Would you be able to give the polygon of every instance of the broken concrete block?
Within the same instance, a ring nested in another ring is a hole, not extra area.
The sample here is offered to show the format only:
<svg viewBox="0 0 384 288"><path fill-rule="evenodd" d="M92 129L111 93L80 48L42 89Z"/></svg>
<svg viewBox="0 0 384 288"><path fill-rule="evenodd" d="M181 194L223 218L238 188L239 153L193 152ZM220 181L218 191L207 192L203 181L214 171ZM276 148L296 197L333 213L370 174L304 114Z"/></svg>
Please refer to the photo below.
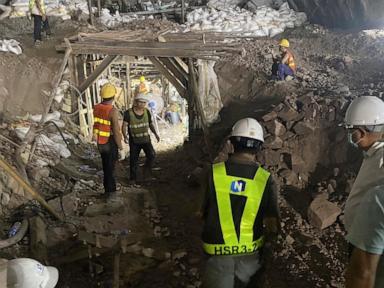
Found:
<svg viewBox="0 0 384 288"><path fill-rule="evenodd" d="M10 195L7 193L1 193L0 196L1 200L1 204L4 206L7 206L9 204L10 200Z"/></svg>
<svg viewBox="0 0 384 288"><path fill-rule="evenodd" d="M297 153L293 153L291 156L292 168L293 171L297 173L304 172L306 171L306 167L305 169L306 164L302 157Z"/></svg>
<svg viewBox="0 0 384 288"><path fill-rule="evenodd" d="M279 165L280 161L280 152L275 150L267 149L269 150L265 150L265 159L264 163L269 166L275 166Z"/></svg>
<svg viewBox="0 0 384 288"><path fill-rule="evenodd" d="M270 121L268 122L264 125L268 132L272 134L273 135L281 137L282 136L286 133L286 129L287 130L283 124L276 119L274 121Z"/></svg>
<svg viewBox="0 0 384 288"><path fill-rule="evenodd" d="M75 193L65 194L60 200L60 197L48 201L48 203L53 209L54 210L61 214L63 211L61 210L64 210L64 214L67 216L71 216L76 214L77 211L79 198L77 197L76 197Z"/></svg>
<svg viewBox="0 0 384 288"><path fill-rule="evenodd" d="M37 167L33 169L32 169L29 174L30 179L35 183L39 183L41 179L49 177L50 173L50 169L46 167L40 168L41 167Z"/></svg>
<svg viewBox="0 0 384 288"><path fill-rule="evenodd" d="M279 118L285 122L292 121L298 118L299 117L299 113L295 110L291 108L286 107L281 111L278 114L278 118Z"/></svg>
<svg viewBox="0 0 384 288"><path fill-rule="evenodd" d="M276 137L268 137L265 141L264 145L266 148L275 149L281 149L283 146L283 141L280 137L274 136Z"/></svg>
<svg viewBox="0 0 384 288"><path fill-rule="evenodd" d="M312 201L308 210L308 217L310 224L320 229L324 229L332 225L337 219L337 218L341 213L341 209L337 205L326 200L320 197L318 197Z"/></svg>
<svg viewBox="0 0 384 288"><path fill-rule="evenodd" d="M284 183L289 186L293 186L297 185L298 181L298 177L296 173L291 170L287 169L281 169L278 173L278 175L282 177L284 179Z"/></svg>
<svg viewBox="0 0 384 288"><path fill-rule="evenodd" d="M313 133L315 130L315 126L309 122L305 122L301 121L302 122L299 122L293 127L294 131L297 135L307 135Z"/></svg>
<svg viewBox="0 0 384 288"><path fill-rule="evenodd" d="M263 121L266 122L276 119L278 115L277 112L273 111L267 114L262 117Z"/></svg>

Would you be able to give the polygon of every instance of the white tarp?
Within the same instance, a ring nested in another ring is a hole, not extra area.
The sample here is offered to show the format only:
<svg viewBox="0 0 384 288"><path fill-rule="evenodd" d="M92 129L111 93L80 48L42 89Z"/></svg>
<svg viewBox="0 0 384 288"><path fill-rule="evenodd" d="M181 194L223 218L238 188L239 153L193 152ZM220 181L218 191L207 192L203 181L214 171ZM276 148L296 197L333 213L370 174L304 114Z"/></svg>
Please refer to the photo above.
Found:
<svg viewBox="0 0 384 288"><path fill-rule="evenodd" d="M198 60L199 79L198 80L198 95L203 106L204 111L206 120L210 124L214 123L220 120L219 113L223 106L221 99L220 93L217 76L214 70L215 61L203 60Z"/></svg>
<svg viewBox="0 0 384 288"><path fill-rule="evenodd" d="M228 7L224 10L212 8L200 8L191 12L187 16L187 24L190 30L195 31L229 32L233 32L245 36L252 36L261 37L266 36L273 37L278 34L283 32L287 28L293 28L303 25L307 20L306 14L301 12L296 12L288 7L288 3L285 3L277 10L270 7L262 6L258 8L253 12L240 8L236 6Z"/></svg>
<svg viewBox="0 0 384 288"><path fill-rule="evenodd" d="M5 52L10 52L15 54L18 55L22 54L22 49L19 42L13 39L9 39L11 40L0 40L0 51Z"/></svg>

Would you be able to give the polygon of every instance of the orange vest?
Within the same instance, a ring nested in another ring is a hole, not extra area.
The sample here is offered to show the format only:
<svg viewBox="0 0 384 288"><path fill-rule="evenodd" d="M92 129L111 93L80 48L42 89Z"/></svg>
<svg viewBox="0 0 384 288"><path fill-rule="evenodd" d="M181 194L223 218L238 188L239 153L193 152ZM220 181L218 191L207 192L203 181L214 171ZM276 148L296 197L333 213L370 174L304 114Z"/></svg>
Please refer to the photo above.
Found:
<svg viewBox="0 0 384 288"><path fill-rule="evenodd" d="M148 92L147 88L145 83L140 83L139 86L139 90L138 88L139 93L144 93L144 94Z"/></svg>
<svg viewBox="0 0 384 288"><path fill-rule="evenodd" d="M109 138L111 135L111 128L110 113L113 108L113 104L105 104L101 103L94 106L94 112L93 110L94 120L93 133L98 136L97 137L97 143L100 144L105 144L108 142Z"/></svg>
<svg viewBox="0 0 384 288"><path fill-rule="evenodd" d="M288 66L293 70L294 73L296 70L296 65L295 63L293 54L289 51L285 52L287 53L289 57L288 58L288 64L287 62Z"/></svg>

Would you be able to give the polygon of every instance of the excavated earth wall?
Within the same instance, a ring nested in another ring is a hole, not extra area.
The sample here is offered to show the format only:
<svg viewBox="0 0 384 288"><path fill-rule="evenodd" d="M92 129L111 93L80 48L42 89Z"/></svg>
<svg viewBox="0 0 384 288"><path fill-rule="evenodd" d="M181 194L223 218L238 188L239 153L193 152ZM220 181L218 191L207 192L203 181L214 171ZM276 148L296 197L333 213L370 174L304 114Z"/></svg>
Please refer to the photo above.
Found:
<svg viewBox="0 0 384 288"><path fill-rule="evenodd" d="M384 2L381 0L336 0L329 1L325 0L288 0L291 7L296 10L306 12L311 22L320 24L329 27L359 27L366 26L383 27L384 23Z"/></svg>

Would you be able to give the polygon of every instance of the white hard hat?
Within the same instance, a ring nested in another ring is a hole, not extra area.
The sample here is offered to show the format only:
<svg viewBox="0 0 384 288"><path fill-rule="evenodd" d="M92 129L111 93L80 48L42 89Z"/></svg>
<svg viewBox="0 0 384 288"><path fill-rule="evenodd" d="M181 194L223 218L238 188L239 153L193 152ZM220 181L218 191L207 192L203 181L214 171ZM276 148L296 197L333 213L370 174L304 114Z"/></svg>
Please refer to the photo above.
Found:
<svg viewBox="0 0 384 288"><path fill-rule="evenodd" d="M54 288L58 281L59 275L58 271L55 267L45 266L39 262L33 259L25 258L18 258L20 259L9 260L7 270L7 288Z"/></svg>
<svg viewBox="0 0 384 288"><path fill-rule="evenodd" d="M375 130L374 127L368 127L371 126L375 126L384 125L384 102L380 99L376 97L372 96L364 96L356 99L352 101L348 108L346 112L345 119L345 124L346 128L351 128L355 126L367 126L367 128L371 130Z"/></svg>
<svg viewBox="0 0 384 288"><path fill-rule="evenodd" d="M260 125L258 121L252 118L244 118L235 123L235 124L232 129L231 137L245 137L257 140L264 142L263 130L261 125Z"/></svg>
<svg viewBox="0 0 384 288"><path fill-rule="evenodd" d="M139 93L135 98L135 100L139 101L148 102L149 102L149 101L148 97L144 94L143 93Z"/></svg>

